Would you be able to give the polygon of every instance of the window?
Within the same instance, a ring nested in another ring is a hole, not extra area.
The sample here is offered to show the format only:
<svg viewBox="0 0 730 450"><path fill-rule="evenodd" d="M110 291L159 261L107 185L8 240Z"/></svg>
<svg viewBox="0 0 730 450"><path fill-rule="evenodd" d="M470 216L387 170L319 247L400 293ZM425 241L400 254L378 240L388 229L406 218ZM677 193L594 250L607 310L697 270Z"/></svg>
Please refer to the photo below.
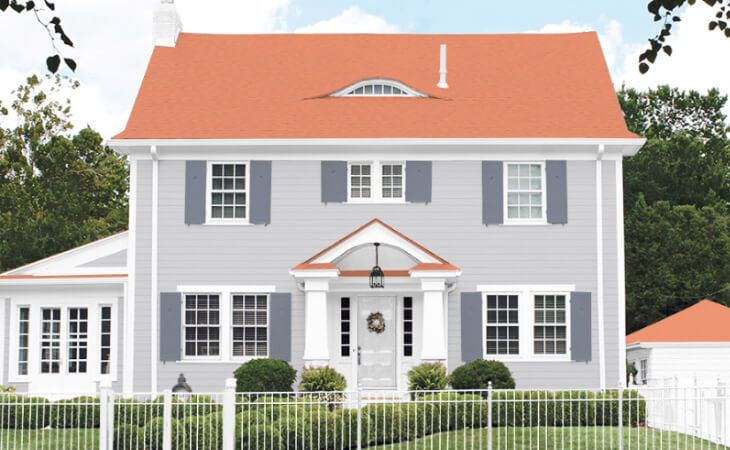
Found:
<svg viewBox="0 0 730 450"><path fill-rule="evenodd" d="M21 307L19 310L19 322L18 345L18 375L28 375L29 342L30 311L28 307Z"/></svg>
<svg viewBox="0 0 730 450"><path fill-rule="evenodd" d="M219 356L220 338L220 300L219 295L195 294L185 296L185 324L184 328L185 346L185 357L210 357Z"/></svg>
<svg viewBox="0 0 730 450"><path fill-rule="evenodd" d="M248 179L246 163L212 163L209 168L211 176L209 182L209 219L214 222L244 222L248 219L247 210Z"/></svg>
<svg viewBox="0 0 730 450"><path fill-rule="evenodd" d="M112 324L112 310L111 306L102 306L100 309L100 374L111 374L111 345L112 334L111 330Z"/></svg>
<svg viewBox="0 0 730 450"><path fill-rule="evenodd" d="M88 308L70 308L68 319L68 339L67 343L68 349L68 373L87 373L88 343Z"/></svg>
<svg viewBox="0 0 730 450"><path fill-rule="evenodd" d="M542 163L507 163L506 191L507 199L505 203L507 211L506 220L516 222L541 222L545 220L544 172Z"/></svg>
<svg viewBox="0 0 730 450"><path fill-rule="evenodd" d="M486 355L515 355L519 354L519 308L518 295L486 295Z"/></svg>
<svg viewBox="0 0 730 450"><path fill-rule="evenodd" d="M340 348L341 346L340 353L341 357L350 357L350 340L351 336L350 321L350 297L342 297L341 300L340 310L341 314L340 321Z"/></svg>
<svg viewBox="0 0 730 450"><path fill-rule="evenodd" d="M648 362L646 359L642 359L641 361L640 359L640 367L639 372L641 383L642 384L647 384L648 376Z"/></svg>
<svg viewBox="0 0 730 450"><path fill-rule="evenodd" d="M408 357L413 356L413 297L404 297L403 302L403 356Z"/></svg>
<svg viewBox="0 0 730 450"><path fill-rule="evenodd" d="M232 350L233 357L264 357L268 355L268 295L232 295L232 323L233 327Z"/></svg>
<svg viewBox="0 0 730 450"><path fill-rule="evenodd" d="M374 79L361 81L332 94L332 96L339 97L425 97L425 95L399 82L391 80Z"/></svg>
<svg viewBox="0 0 730 450"><path fill-rule="evenodd" d="M349 201L355 203L380 203L403 202L405 198L405 164L401 162L389 162L374 161L370 162L353 162L349 164L348 189Z"/></svg>
<svg viewBox="0 0 730 450"><path fill-rule="evenodd" d="M61 312L61 308L42 308L41 311L42 320L41 325L41 373L60 373L60 368Z"/></svg>
<svg viewBox="0 0 730 450"><path fill-rule="evenodd" d="M567 350L567 340L566 336L567 332L566 321L566 295L534 295L534 353L540 355L566 354Z"/></svg>

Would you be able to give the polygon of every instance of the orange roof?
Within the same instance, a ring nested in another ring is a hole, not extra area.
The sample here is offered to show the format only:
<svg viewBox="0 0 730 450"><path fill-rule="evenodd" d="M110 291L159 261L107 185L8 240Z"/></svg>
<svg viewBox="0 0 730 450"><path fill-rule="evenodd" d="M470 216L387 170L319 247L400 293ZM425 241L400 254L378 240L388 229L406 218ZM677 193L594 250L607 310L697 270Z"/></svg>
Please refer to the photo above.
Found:
<svg viewBox="0 0 730 450"><path fill-rule="evenodd" d="M125 131L115 139L362 138L637 138L627 130L596 33L566 34L458 35L359 34L339 35L216 35L181 33L175 47L155 47ZM429 98L334 98L326 96L362 79L381 78L396 80L426 94ZM436 88L439 75L439 44L447 44L448 89Z"/></svg>
<svg viewBox="0 0 730 450"><path fill-rule="evenodd" d="M694 305L633 333L627 336L626 341L627 345L650 342L730 342L730 308L709 300L702 300Z"/></svg>

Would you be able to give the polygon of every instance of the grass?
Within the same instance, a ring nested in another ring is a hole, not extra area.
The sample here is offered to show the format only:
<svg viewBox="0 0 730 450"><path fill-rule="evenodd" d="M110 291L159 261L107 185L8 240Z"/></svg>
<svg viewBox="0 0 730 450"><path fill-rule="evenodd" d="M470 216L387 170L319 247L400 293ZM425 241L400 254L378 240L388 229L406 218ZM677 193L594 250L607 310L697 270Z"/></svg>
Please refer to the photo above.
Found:
<svg viewBox="0 0 730 450"><path fill-rule="evenodd" d="M563 428L557 427L507 427L493 429L492 443L495 450L528 449L594 449L599 450L618 449L618 427L567 427ZM729 449L727 447L679 433L665 431L649 428L624 428L624 450L653 449L691 450L698 449ZM468 429L435 434L413 441L375 447L381 450L415 450L419 449L430 450L457 450L487 449L487 429Z"/></svg>
<svg viewBox="0 0 730 450"><path fill-rule="evenodd" d="M0 449L15 450L36 449L41 450L70 449L87 450L99 448L99 429L45 429L43 430L0 430Z"/></svg>

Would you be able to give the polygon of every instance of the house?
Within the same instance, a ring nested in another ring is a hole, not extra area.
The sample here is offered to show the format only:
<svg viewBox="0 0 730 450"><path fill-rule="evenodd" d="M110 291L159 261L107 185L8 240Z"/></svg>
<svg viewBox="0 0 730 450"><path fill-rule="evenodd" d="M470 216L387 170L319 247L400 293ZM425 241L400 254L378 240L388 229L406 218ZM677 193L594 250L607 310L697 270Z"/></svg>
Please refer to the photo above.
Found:
<svg viewBox="0 0 730 450"><path fill-rule="evenodd" d="M596 34L432 35L217 35L184 33L172 2L164 1L155 17L157 42L127 125L108 145L129 158L131 186L125 293L113 321L123 340L112 352L124 391L154 391L173 386L181 372L196 391L218 391L239 364L257 357L286 359L295 367L330 365L346 376L349 389L405 389L408 369L424 361L442 362L450 369L480 357L506 362L520 387L612 387L625 380L622 158L636 153L645 141L627 130ZM43 314L53 302L41 295L25 302L0 286L0 298L5 298L6 380L26 390L45 374L36 362L50 344L62 350L52 355L67 383L75 379L65 357L77 340L63 333L52 340L40 332L51 323ZM32 301L28 344L32 370L18 378L19 333L18 307ZM71 318L69 310L60 309L61 330ZM73 298L73 305L87 305L82 298ZM98 352L90 339L90 356Z"/></svg>
<svg viewBox="0 0 730 450"><path fill-rule="evenodd" d="M716 383L718 379L727 381L730 377L730 308L710 300L702 300L694 305L633 333L626 336L627 354L627 361L637 368L636 384L648 384L677 383L689 385L696 381L701 384Z"/></svg>

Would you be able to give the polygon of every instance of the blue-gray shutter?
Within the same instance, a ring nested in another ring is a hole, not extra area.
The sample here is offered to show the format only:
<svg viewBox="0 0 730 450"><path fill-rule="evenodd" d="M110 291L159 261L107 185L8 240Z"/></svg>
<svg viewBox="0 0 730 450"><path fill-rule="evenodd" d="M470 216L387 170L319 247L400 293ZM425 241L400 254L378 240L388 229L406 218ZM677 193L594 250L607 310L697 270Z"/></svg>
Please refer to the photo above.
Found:
<svg viewBox="0 0 730 450"><path fill-rule="evenodd" d="M482 222L486 225L503 223L504 210L503 205L504 200L503 189L503 161L482 161L482 212L483 218Z"/></svg>
<svg viewBox="0 0 730 450"><path fill-rule="evenodd" d="M592 352L591 297L591 292L572 292L570 296L570 324L571 334L570 338L571 354L571 360L586 362L591 361Z"/></svg>
<svg viewBox="0 0 730 450"><path fill-rule="evenodd" d="M277 359L291 362L291 293L271 293L269 297L270 301L269 312L270 312L269 331L269 357L273 359Z"/></svg>
<svg viewBox="0 0 730 450"><path fill-rule="evenodd" d="M185 223L189 225L192 224L201 224L205 223L206 211L206 168L207 164L206 161L186 161L185 182Z"/></svg>
<svg viewBox="0 0 730 450"><path fill-rule="evenodd" d="M272 161L251 161L250 166L250 206L249 204L250 213L249 222L253 224L261 224L268 225L271 221L271 193L272 171Z"/></svg>
<svg viewBox="0 0 730 450"><path fill-rule="evenodd" d="M413 203L430 203L432 195L432 161L407 161L405 166L406 182L405 201Z"/></svg>
<svg viewBox="0 0 730 450"><path fill-rule="evenodd" d="M177 361L181 359L181 335L182 331L181 310L182 306L181 301L181 293L175 292L164 292L160 293L159 316L160 333L159 350L159 357L160 361Z"/></svg>
<svg viewBox="0 0 730 450"><path fill-rule="evenodd" d="M561 160L557 161L546 161L546 187L547 197L546 202L547 208L546 215L548 223L555 224L567 224L568 220L567 181L567 176L566 161Z"/></svg>
<svg viewBox="0 0 730 450"><path fill-rule="evenodd" d="M461 292L461 343L462 361L467 362L483 358L483 339L482 294L479 292Z"/></svg>
<svg viewBox="0 0 730 450"><path fill-rule="evenodd" d="M342 203L347 201L347 177L348 169L346 161L321 161L321 201L324 203Z"/></svg>

